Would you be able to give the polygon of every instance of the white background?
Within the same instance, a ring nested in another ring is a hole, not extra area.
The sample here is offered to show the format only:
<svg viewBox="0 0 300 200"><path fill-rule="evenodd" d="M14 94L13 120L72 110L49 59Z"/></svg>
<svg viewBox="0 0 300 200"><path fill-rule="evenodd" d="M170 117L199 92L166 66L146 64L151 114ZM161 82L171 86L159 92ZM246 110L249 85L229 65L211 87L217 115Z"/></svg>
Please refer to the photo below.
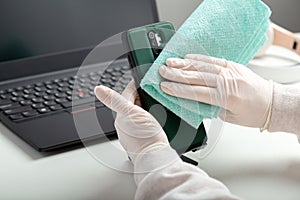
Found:
<svg viewBox="0 0 300 200"><path fill-rule="evenodd" d="M273 21L290 30L296 32L300 32L300 11L299 13L300 5L300 0L262 0L270 6L273 12L272 17L272 21ZM157 4L159 12L160 19L164 21L169 21L175 25L176 29L203 0L157 0Z"/></svg>

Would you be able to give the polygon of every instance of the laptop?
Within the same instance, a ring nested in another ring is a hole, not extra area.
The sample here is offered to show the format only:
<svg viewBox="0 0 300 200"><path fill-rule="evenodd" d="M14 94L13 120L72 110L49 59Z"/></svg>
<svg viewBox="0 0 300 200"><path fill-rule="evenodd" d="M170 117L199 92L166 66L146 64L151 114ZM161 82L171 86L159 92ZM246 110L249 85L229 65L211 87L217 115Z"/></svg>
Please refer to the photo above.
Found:
<svg viewBox="0 0 300 200"><path fill-rule="evenodd" d="M51 151L64 147L79 144L83 138L79 136L74 121L74 114L78 118L83 119L82 131L87 131L86 138L114 137L116 133L113 125L114 119L112 112L95 98L93 91L95 86L100 84L115 88L119 93L123 90L132 77L123 75L130 69L126 58L122 57L108 67L100 62L89 63L79 75L77 73L84 60L96 45L113 35L132 28L158 22L158 18L155 0L133 0L127 1L121 0L99 1L91 0L50 0L46 1L34 0L19 1L15 0L6 0L1 2L0 11L0 120L15 134L39 151ZM91 110L95 113L102 129L90 125L89 120L83 121ZM122 48L122 44L107 45L107 50ZM116 82L123 83L115 87Z"/></svg>

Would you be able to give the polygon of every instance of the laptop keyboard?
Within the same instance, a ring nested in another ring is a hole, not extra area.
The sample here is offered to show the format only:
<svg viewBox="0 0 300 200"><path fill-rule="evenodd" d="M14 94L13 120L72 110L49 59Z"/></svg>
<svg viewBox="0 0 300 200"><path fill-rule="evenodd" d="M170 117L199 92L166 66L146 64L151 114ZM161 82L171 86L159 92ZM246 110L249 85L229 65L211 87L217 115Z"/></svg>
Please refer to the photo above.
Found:
<svg viewBox="0 0 300 200"><path fill-rule="evenodd" d="M122 92L131 79L132 79L129 66L115 66L107 68L104 72L94 72L57 79L37 83L4 90L0 90L0 110L11 120L17 122L34 118L44 115L61 111L72 107L73 106L81 105L94 102L96 107L105 106L95 98L94 91L95 86L100 85L104 85L114 89L118 92Z"/></svg>

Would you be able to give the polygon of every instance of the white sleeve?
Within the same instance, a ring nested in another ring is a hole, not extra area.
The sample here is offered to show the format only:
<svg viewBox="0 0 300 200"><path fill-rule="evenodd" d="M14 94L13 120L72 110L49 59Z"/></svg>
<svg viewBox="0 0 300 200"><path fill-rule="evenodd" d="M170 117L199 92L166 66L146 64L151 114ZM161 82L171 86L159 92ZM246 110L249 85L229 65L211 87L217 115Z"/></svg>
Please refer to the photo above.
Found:
<svg viewBox="0 0 300 200"><path fill-rule="evenodd" d="M298 138L300 138L300 85L283 85L275 83L274 85L273 102L270 121L268 131L273 132L287 132L297 134Z"/></svg>
<svg viewBox="0 0 300 200"><path fill-rule="evenodd" d="M181 160L173 149L169 148L162 151L150 150L152 151L137 158L135 165L135 180L137 185L137 189L135 199L140 200L158 200L156 199L162 200L166 199L179 200L185 199L186 200L192 199L199 200L203 199L208 200L219 200L236 199L222 183L210 177L202 170L195 166L185 163ZM145 173L138 173L143 172Z"/></svg>

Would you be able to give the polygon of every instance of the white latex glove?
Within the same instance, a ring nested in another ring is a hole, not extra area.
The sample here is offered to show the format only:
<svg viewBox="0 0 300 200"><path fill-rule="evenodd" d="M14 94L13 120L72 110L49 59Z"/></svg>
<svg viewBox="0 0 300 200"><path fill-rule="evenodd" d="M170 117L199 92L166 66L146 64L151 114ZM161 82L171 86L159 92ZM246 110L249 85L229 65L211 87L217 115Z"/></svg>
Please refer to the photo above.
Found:
<svg viewBox="0 0 300 200"><path fill-rule="evenodd" d="M267 128L271 113L273 90L273 82L265 80L254 73L249 69L242 65L222 59L199 55L188 55L183 59L172 58L167 60L166 65L160 68L160 72L161 76L173 82L161 82L161 89L168 94L179 97L198 101L221 107L220 118L227 122L245 126L261 128L263 130Z"/></svg>
<svg viewBox="0 0 300 200"><path fill-rule="evenodd" d="M107 87L103 86L96 86L95 91L96 97L104 104L108 107L117 112L115 123L115 127L118 135L119 140L121 144L134 164L136 159L137 155L145 153L149 151L153 148L157 149L166 147L170 147L167 137L165 133L160 125L153 116L144 110L140 107L134 104L135 103L139 104L139 101L136 89L132 80L121 95Z"/></svg>

